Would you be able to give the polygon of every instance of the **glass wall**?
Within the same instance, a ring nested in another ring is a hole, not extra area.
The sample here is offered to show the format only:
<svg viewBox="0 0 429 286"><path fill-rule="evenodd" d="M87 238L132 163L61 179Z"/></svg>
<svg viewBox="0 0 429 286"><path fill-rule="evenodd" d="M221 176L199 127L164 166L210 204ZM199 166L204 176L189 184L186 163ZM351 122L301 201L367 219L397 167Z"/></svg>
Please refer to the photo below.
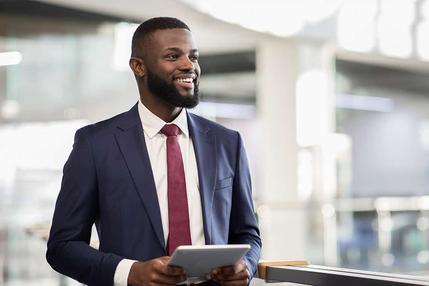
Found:
<svg viewBox="0 0 429 286"><path fill-rule="evenodd" d="M114 57L118 49L124 49L114 41L124 27L113 21L100 20L95 17L83 19L66 12L68 17L50 17L43 15L0 14L0 97L0 271L0 285L58 285L66 282L64 278L55 273L45 261L46 240L55 201L59 188L63 165L72 147L74 131L89 122L102 119L128 109L136 102L138 97L133 77L123 66L127 67L127 59L123 64ZM68 10L58 10L59 14Z"/></svg>
<svg viewBox="0 0 429 286"><path fill-rule="evenodd" d="M428 126L429 118L428 73L424 71L394 68L377 65L338 60L336 64L337 72L337 132L346 135L351 143L348 157L339 161L339 174L342 181L340 196L349 199L350 204L337 207L339 235L338 245L341 261L344 266L392 272L416 272L426 270L429 260L428 188L429 184L429 131Z"/></svg>

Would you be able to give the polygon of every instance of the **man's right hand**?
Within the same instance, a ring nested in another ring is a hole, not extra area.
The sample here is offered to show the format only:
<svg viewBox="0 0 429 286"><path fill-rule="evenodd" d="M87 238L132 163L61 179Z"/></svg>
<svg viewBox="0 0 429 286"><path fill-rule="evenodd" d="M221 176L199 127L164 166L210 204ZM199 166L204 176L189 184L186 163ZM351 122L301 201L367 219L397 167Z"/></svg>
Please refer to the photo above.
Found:
<svg viewBox="0 0 429 286"><path fill-rule="evenodd" d="M170 258L169 256L165 256L154 259L141 262L135 262L132 266L129 273L128 280L128 284L133 286L160 285L175 285L185 280L186 280L186 276L183 269L184 268L168 266L168 262Z"/></svg>

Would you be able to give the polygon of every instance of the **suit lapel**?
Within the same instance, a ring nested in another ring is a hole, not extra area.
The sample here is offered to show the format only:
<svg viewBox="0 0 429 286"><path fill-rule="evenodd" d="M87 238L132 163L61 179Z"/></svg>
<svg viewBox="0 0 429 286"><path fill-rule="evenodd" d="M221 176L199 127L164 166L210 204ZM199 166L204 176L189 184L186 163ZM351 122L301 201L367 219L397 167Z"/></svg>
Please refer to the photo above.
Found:
<svg viewBox="0 0 429 286"><path fill-rule="evenodd" d="M135 105L125 116L124 120L119 124L115 135L118 144L132 177L141 201L150 219L153 228L159 241L165 250L165 245L158 199L151 166L145 142L142 125L139 117L137 105Z"/></svg>
<svg viewBox="0 0 429 286"><path fill-rule="evenodd" d="M210 130L209 126L206 125L193 114L188 113L188 127L193 144L197 163L198 170L199 184L203 214L204 229L206 244L212 244L212 219L211 214L215 183L215 179L217 176L217 172L216 168L217 164L216 147L216 139L214 135Z"/></svg>

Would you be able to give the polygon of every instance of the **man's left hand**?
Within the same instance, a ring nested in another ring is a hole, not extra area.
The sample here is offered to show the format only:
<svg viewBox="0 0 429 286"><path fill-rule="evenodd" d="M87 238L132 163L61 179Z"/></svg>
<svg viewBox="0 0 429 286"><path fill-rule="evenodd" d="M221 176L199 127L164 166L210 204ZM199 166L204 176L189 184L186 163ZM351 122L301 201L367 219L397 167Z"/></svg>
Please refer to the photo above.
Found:
<svg viewBox="0 0 429 286"><path fill-rule="evenodd" d="M250 279L250 274L245 263L242 259L235 264L231 266L227 266L214 269L208 274L208 277L215 280L222 286L245 286L249 283Z"/></svg>

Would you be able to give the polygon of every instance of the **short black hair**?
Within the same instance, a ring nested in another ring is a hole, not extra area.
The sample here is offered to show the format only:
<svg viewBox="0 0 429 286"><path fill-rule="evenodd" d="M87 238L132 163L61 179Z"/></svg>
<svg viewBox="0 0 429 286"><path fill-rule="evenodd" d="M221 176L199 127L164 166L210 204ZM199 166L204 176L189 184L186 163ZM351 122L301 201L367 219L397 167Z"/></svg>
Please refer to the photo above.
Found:
<svg viewBox="0 0 429 286"><path fill-rule="evenodd" d="M185 29L190 31L190 29L185 23L180 20L176 18L170 17L154 17L156 18L151 18L145 21L139 25L133 35L132 40L132 56L138 56L145 39L148 36L152 33L158 30L171 29Z"/></svg>

